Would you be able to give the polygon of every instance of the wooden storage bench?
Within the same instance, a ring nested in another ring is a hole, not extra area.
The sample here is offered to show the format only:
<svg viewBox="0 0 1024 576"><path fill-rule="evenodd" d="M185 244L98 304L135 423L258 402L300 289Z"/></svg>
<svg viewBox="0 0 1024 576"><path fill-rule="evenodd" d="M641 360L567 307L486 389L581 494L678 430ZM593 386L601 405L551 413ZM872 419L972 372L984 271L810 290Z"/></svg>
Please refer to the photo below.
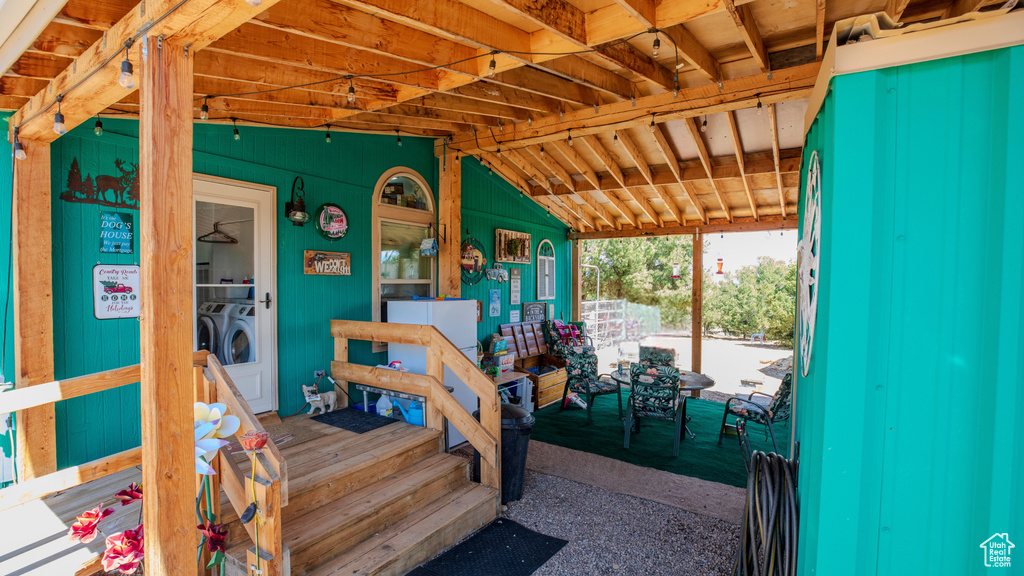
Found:
<svg viewBox="0 0 1024 576"><path fill-rule="evenodd" d="M541 322L523 322L525 323L506 324L500 325L500 333L508 339L510 349L516 356L515 364L518 370L527 374L533 384L534 405L539 409L561 400L566 383L565 362L553 356L547 354L548 348L542 331ZM551 366L555 371L540 375L529 372L531 368L540 368Z"/></svg>

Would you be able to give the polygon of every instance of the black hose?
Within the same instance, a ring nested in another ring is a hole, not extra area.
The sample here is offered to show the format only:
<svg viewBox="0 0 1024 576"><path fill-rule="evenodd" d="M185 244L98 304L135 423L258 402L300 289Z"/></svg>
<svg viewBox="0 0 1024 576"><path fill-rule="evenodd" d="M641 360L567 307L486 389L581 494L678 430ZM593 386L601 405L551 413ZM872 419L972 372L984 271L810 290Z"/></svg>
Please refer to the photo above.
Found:
<svg viewBox="0 0 1024 576"><path fill-rule="evenodd" d="M751 454L748 469L748 485L740 547L732 576L795 576L798 526L798 510L795 487L795 463L777 454L756 451Z"/></svg>

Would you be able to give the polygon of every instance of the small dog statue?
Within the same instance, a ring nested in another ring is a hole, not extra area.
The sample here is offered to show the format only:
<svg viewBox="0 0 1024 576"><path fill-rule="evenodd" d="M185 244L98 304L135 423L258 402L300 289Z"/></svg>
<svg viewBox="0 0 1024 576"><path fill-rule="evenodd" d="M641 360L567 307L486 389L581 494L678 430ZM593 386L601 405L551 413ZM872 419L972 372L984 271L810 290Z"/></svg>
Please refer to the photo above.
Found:
<svg viewBox="0 0 1024 576"><path fill-rule="evenodd" d="M307 414L312 414L318 408L321 414L333 411L337 402L337 394L335 391L323 392L318 392L317 386L307 386L303 385L302 389L307 401L311 407Z"/></svg>

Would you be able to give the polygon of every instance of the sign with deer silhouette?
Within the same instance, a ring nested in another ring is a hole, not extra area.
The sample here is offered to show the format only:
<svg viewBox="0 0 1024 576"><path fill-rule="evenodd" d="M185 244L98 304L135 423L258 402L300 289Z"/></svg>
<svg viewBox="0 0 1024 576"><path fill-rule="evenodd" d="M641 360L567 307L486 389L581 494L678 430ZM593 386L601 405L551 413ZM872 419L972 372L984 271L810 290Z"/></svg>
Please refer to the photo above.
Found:
<svg viewBox="0 0 1024 576"><path fill-rule="evenodd" d="M77 158L73 158L65 188L61 195L61 199L68 202L96 204L115 208L138 209L139 194L138 165L134 163L127 163L118 159L114 163L119 174L101 174L94 177L88 173L83 179Z"/></svg>

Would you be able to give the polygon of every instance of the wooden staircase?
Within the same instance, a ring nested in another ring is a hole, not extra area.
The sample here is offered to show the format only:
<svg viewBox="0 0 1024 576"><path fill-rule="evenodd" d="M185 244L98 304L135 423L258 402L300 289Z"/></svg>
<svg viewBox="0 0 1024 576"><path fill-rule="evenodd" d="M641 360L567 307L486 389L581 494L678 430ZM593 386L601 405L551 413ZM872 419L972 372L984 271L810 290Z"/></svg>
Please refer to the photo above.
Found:
<svg viewBox="0 0 1024 576"><path fill-rule="evenodd" d="M287 421L300 437L313 437L308 440L279 446L289 466L288 505L283 508L283 544L290 553L290 573L296 575L402 575L492 521L499 509L497 490L469 481L469 460L443 453L440 432L399 422L358 435L302 417ZM229 574L246 574L246 551L252 544L228 505L221 506L230 516L222 519L229 523ZM239 465L245 467L245 459L238 456Z"/></svg>

